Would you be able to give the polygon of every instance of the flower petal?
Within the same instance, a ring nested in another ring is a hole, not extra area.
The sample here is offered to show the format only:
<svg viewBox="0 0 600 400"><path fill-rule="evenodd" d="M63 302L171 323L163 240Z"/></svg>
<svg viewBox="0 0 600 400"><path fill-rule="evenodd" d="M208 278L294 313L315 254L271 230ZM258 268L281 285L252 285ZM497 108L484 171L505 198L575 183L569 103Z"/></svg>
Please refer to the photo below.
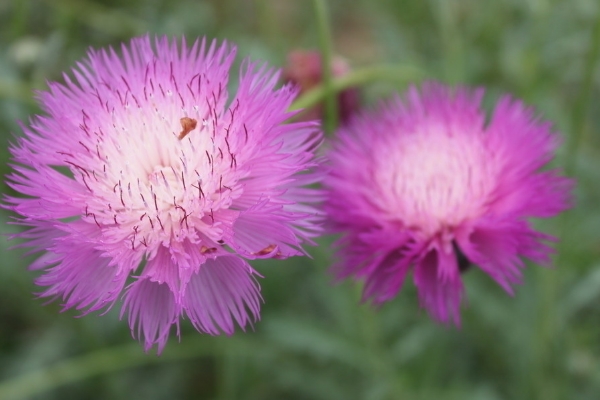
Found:
<svg viewBox="0 0 600 400"><path fill-rule="evenodd" d="M415 267L414 282L418 289L421 305L427 309L433 316L437 320L444 323L453 322L457 325L460 325L460 316L459 312L460 304L464 291L458 268L456 256L453 251L448 252L435 243ZM440 279L441 275L445 278Z"/></svg>
<svg viewBox="0 0 600 400"><path fill-rule="evenodd" d="M84 314L110 306L114 303L124 286L131 267L114 263L112 259L94 246L98 231L94 229L86 229L88 225L80 221L52 224L47 222L39 221L32 224L33 228L16 236L31 239L22 246L34 247L31 253L37 252L44 248L48 251L42 255L30 265L30 269L37 270L45 270L45 273L36 279L36 285L48 287L38 295L42 297L63 298L63 311L72 308L79 310Z"/></svg>
<svg viewBox="0 0 600 400"><path fill-rule="evenodd" d="M84 315L90 312L111 306L117 298L125 284L127 273L119 273L119 268L115 266L110 266L111 258L103 257L101 252L90 248L73 247L71 251L60 254L52 253L46 253L54 257L44 257L46 262L56 263L56 265L49 267L46 273L35 280L36 285L50 287L38 295L45 297L63 297L63 310L74 308L82 311Z"/></svg>
<svg viewBox="0 0 600 400"><path fill-rule="evenodd" d="M527 257L537 262L543 263L549 261L548 254L553 250L540 240L552 240L552 237L536 232L530 228L526 222L520 221L489 219L481 219L473 228L465 229L457 233L457 241L460 248L470 261L489 275L510 294L514 293L511 285L521 283L522 274L521 270L525 265L521 257Z"/></svg>
<svg viewBox="0 0 600 400"><path fill-rule="evenodd" d="M231 335L234 331L234 321L243 329L248 322L256 321L259 317L261 299L259 286L252 275L256 273L245 261L236 256L232 255L208 259L190 279L186 287L184 296L182 300L182 306L194 326L200 331L215 335L219 335L222 331Z"/></svg>
<svg viewBox="0 0 600 400"><path fill-rule="evenodd" d="M172 324L177 324L177 331L179 336L179 319L180 309L175 300L175 297L167 284L155 282L149 279L137 279L128 289L125 295L124 303L121 312L121 319L126 312L128 313L128 320L133 337L138 339L144 342L144 348L146 352L156 344L158 353L161 353L168 339Z"/></svg>
<svg viewBox="0 0 600 400"><path fill-rule="evenodd" d="M248 258L266 258L270 257L285 258L292 256L305 254L299 248L300 244L299 240L289 225L290 220L289 216L281 215L277 215L281 208L272 206L259 206L241 213L232 226L233 235L230 239L232 247L239 253Z"/></svg>

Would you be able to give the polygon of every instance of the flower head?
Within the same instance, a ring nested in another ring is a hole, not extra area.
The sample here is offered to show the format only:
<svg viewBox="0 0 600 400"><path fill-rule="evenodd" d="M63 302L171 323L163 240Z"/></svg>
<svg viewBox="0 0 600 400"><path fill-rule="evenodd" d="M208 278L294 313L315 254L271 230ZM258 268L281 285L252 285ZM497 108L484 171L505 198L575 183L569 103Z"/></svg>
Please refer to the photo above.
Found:
<svg viewBox="0 0 600 400"><path fill-rule="evenodd" d="M511 285L520 282L525 258L542 263L547 262L551 249L545 242L553 238L533 229L528 221L529 217L551 217L568 207L571 182L553 170L541 170L551 159L559 141L547 122L538 121L531 110L507 96L499 100L489 121L480 107L483 90L452 89L436 84L426 84L421 91L411 87L404 100L396 98L384 105L382 110L354 119L346 128L342 128L330 152L331 172L325 183L328 191L326 208L334 231L343 233L339 242L341 261L332 268L338 278L353 276L365 281L364 298L380 303L390 300L399 292L407 275L412 271L421 303L438 321L460 323L459 309L464 290L460 273L471 264L476 265L511 294Z"/></svg>
<svg viewBox="0 0 600 400"><path fill-rule="evenodd" d="M112 50L90 51L89 56L73 70L74 79L65 75L65 84L49 83L49 91L37 95L46 115L34 117L17 144L11 148L15 172L8 177L10 186L28 197L7 199L7 206L22 216L19 223L30 228L19 235L34 252L43 252L30 268L45 271L36 283L46 288L40 295L61 299L65 309L74 308L86 313L112 306L124 291L122 315L127 314L132 333L144 341L146 350L156 344L161 352L172 325L179 325L180 317L187 316L199 332L233 334L235 323L243 328L258 317L261 299L255 272L245 259L286 257L304 254L300 245L318 233L316 210L310 205L319 195L316 190L303 187L318 180L318 173L312 172L314 151L321 139L315 123L283 123L293 115L286 111L297 92L289 86L276 89L279 74L250 62L242 64L237 92L228 100L229 71L236 55L234 46L196 41L192 46L163 38L140 37L121 47L121 56Z"/></svg>

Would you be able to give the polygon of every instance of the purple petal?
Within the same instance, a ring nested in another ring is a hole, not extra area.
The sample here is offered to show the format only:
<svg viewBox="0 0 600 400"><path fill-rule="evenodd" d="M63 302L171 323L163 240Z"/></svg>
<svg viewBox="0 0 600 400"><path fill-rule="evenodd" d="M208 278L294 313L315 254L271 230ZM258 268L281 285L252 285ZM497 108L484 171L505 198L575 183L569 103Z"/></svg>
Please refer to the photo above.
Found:
<svg viewBox="0 0 600 400"><path fill-rule="evenodd" d="M278 211L281 207L259 207L240 213L232 228L233 234L231 245L238 252L249 258L264 258L268 257L285 258L296 255L303 255L304 253L299 250L300 242L294 232L289 226L289 218L284 215L279 215Z"/></svg>
<svg viewBox="0 0 600 400"><path fill-rule="evenodd" d="M435 244L425 255L415 268L414 281L418 289L421 305L427 309L433 316L437 320L444 323L453 322L457 325L460 325L460 318L459 309L464 289L459 274L456 256L453 251L445 251Z"/></svg>
<svg viewBox="0 0 600 400"><path fill-rule="evenodd" d="M148 279L138 279L129 286L125 295L121 313L121 319L125 313L128 313L128 321L133 337L138 339L144 342L144 348L146 352L156 344L158 353L161 353L168 339L171 327L173 324L177 325L177 330L179 335L179 319L180 309L175 300L175 296L167 284L155 282Z"/></svg>
<svg viewBox="0 0 600 400"><path fill-rule="evenodd" d="M207 260L191 278L187 284L182 302L182 306L192 323L199 331L217 335L223 332L227 334L233 334L235 328L234 321L244 330L246 324L257 320L259 316L261 298L259 285L254 278L255 271L243 260L236 256L230 255Z"/></svg>

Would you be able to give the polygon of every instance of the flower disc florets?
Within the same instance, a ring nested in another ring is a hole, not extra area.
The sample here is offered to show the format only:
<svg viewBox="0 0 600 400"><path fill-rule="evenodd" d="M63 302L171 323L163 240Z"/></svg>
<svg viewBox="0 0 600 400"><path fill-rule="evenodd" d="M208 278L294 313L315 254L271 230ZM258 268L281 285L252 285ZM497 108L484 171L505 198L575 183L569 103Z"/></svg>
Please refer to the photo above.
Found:
<svg viewBox="0 0 600 400"><path fill-rule="evenodd" d="M19 143L12 148L16 172L9 177L11 187L30 198L8 198L9 207L24 217L19 222L32 228L21 234L36 251L46 251L31 267L47 271L36 283L47 287L42 296L62 297L65 309L74 307L88 312L112 305L133 273L134 278L126 291L122 313L128 313L130 325L144 341L147 349L157 342L160 351L165 344L171 327L185 314L199 331L213 334L234 332L234 321L242 327L259 316L260 293L251 268L243 258L282 258L303 254L300 244L318 232L316 210L309 204L319 197L318 191L302 187L315 181L313 153L321 139L315 123L283 123L293 115L286 111L297 92L288 86L275 90L278 74L248 62L243 65L236 94L228 100L229 72L235 57L235 47L197 41L191 47L163 38L141 38L133 39L129 46L123 45L120 57L113 50L91 51L88 59L73 70L74 80L65 74L65 84L49 83L50 91L38 94L46 115L34 118Z"/></svg>
<svg viewBox="0 0 600 400"><path fill-rule="evenodd" d="M493 278L511 294L511 285L520 281L524 258L547 263L550 248L543 242L552 238L533 229L526 218L552 216L568 207L571 182L553 170L541 171L542 167L549 162L559 142L548 124L536 121L531 110L509 97L503 97L496 106L489 123L480 107L483 91L454 90L435 84L427 84L421 92L411 87L404 102L397 98L384 105L381 111L363 115L341 129L330 153L330 174L326 181L328 196L326 207L333 231L343 233L339 243L341 261L332 269L339 278L354 276L365 280L364 297L378 303L392 299L400 289L407 274L412 270L422 304L439 320L459 322L459 307L464 291L460 273L473 263Z"/></svg>

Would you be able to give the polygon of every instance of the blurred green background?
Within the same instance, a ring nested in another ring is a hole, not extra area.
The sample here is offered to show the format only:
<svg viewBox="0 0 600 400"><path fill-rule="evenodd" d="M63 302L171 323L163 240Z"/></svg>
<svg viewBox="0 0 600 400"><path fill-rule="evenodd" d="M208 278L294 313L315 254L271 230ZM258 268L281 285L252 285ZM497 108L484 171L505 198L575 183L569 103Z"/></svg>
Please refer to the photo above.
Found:
<svg viewBox="0 0 600 400"><path fill-rule="evenodd" d="M184 320L180 344L173 335L162 356L146 353L131 337L127 323L118 319L118 306L108 314L75 318L75 311L60 313L60 304L35 299L34 274L26 269L31 260L20 250L12 250L6 236L19 228L9 224L11 214L0 209L0 338L0 399L414 399L600 399L600 65L600 3L596 0L358 0L354 1L330 0L329 7L334 52L346 58L357 72L377 64L399 69L397 75L376 77L362 88L366 106L405 87L404 68L417 68L426 79L487 86L486 104L490 106L500 93L508 92L524 99L564 134L564 145L553 163L577 178L576 208L556 219L539 222L540 228L560 237L554 270L531 265L513 299L476 268L464 275L468 298L460 330L435 324L419 306L411 281L397 298L376 310L360 302L360 286L348 282L333 286L326 270L331 261L331 238L321 239L320 246L308 249L313 257L253 264L266 277L260 281L265 299L261 320L254 328L227 338L200 335ZM21 133L18 124L39 111L32 91L45 89L47 80L57 80L92 47L112 46L142 33L214 37L238 43L240 57L250 56L283 67L289 50L318 48L319 40L313 3L306 0L129 0L1 0L0 5L0 174L8 174L8 143ZM1 193L12 193L2 180Z"/></svg>

